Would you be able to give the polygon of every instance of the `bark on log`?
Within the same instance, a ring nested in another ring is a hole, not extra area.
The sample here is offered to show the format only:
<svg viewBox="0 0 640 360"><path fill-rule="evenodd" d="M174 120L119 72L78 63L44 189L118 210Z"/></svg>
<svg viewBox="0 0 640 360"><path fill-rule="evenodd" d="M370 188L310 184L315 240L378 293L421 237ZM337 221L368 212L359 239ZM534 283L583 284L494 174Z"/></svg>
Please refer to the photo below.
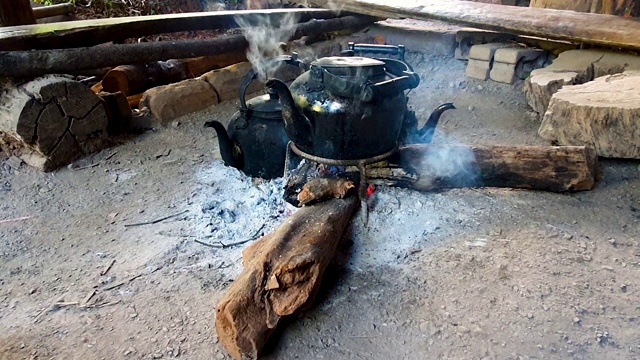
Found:
<svg viewBox="0 0 640 360"><path fill-rule="evenodd" d="M301 209L284 222L280 227L251 245L243 253L243 271L233 283L217 306L216 327L218 339L234 359L256 359L267 340L282 318L304 309L311 305L318 290L324 272L334 255L338 244L359 202L356 197L352 196L344 199L334 199Z"/></svg>
<svg viewBox="0 0 640 360"><path fill-rule="evenodd" d="M91 89L80 83L60 76L45 76L19 86L7 79L1 80L0 86L0 143L9 144L27 152L29 156L23 159L30 165L45 171L51 171L87 154L100 150L104 145L107 136L108 120L100 100Z"/></svg>
<svg viewBox="0 0 640 360"><path fill-rule="evenodd" d="M420 20L440 20L473 27L510 33L595 44L619 48L640 49L640 22L636 20L617 16L574 12L565 10L515 7L459 0L408 0L400 2L381 0L343 0L339 5L341 10L381 17L402 18L412 18ZM305 0L304 3L329 8L336 3L332 0Z"/></svg>
<svg viewBox="0 0 640 360"><path fill-rule="evenodd" d="M516 146L475 146L428 144L419 144L402 147L393 159L369 166L367 172L368 180L375 184L398 186L423 191L430 191L446 188L469 187L501 187L560 192L591 190L595 184L597 175L597 155L593 148L581 146Z"/></svg>
<svg viewBox="0 0 640 360"><path fill-rule="evenodd" d="M47 6L39 7L33 9L33 13L36 19L46 18L51 17L72 14L74 11L74 5L70 3L65 4L59 4Z"/></svg>
<svg viewBox="0 0 640 360"><path fill-rule="evenodd" d="M271 24L280 24L283 18L295 15L300 23L312 19L327 19L336 17L336 13L328 10L314 9L272 9L270 10L231 11L222 11L170 14L87 20L0 28L0 50L56 49L79 47L88 47L113 41L118 42L130 38L135 38L164 33L201 30L215 30L237 28L237 18L250 23L260 20L264 20Z"/></svg>
<svg viewBox="0 0 640 360"><path fill-rule="evenodd" d="M128 96L137 94L156 86L164 85L199 76L208 71L216 68L220 68L241 62L246 61L246 56L244 51L236 51L215 56L210 56L184 60L175 60L161 61L137 65L123 65L115 67L106 74L102 81L103 89L108 92L122 92Z"/></svg>
<svg viewBox="0 0 640 360"><path fill-rule="evenodd" d="M0 2L0 25L8 27L22 25L35 24L36 22L29 0L4 0Z"/></svg>
<svg viewBox="0 0 640 360"><path fill-rule="evenodd" d="M88 48L47 50L35 51L8 51L0 52L0 66L4 76L21 77L28 77L54 73L62 73L113 66L124 64L142 64L162 60L191 58L201 56L208 56L240 51L246 49L248 44L245 38L241 35L232 35L214 39L202 40L169 41L116 45L100 46ZM325 20L314 20L298 25L292 37L288 40L296 39L303 36L319 34L340 30L351 29L355 30L363 28L375 21L373 17L347 16L340 18Z"/></svg>

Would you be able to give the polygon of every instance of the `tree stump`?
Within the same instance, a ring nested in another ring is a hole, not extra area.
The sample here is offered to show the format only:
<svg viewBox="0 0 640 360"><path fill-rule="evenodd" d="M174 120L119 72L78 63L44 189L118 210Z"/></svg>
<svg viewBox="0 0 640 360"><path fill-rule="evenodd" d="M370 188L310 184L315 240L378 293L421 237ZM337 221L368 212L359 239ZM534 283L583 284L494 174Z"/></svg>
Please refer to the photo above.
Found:
<svg viewBox="0 0 640 360"><path fill-rule="evenodd" d="M104 147L107 135L108 123L105 111L98 96L85 85L61 76L45 76L19 85L8 79L0 80L0 142L23 153L23 160L28 164L44 171L52 171L81 157L99 150Z"/></svg>
<svg viewBox="0 0 640 360"><path fill-rule="evenodd" d="M544 138L563 145L577 145L594 147L599 156L607 157L640 159L640 120L640 75L640 71L628 71L621 74L612 75L598 78L591 82L582 85L566 86L559 90L552 98L539 130L539 135Z"/></svg>

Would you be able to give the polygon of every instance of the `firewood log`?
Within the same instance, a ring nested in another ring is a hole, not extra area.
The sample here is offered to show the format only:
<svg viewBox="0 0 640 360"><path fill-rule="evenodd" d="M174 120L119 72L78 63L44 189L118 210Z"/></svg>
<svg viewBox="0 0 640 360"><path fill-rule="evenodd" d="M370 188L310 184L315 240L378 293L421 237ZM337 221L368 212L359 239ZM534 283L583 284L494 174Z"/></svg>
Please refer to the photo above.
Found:
<svg viewBox="0 0 640 360"><path fill-rule="evenodd" d="M350 196L343 199L333 199L314 205L302 208L289 218L278 228L249 246L243 253L243 271L231 285L217 307L216 328L218 339L234 359L256 359L269 337L283 318L300 311L311 305L319 288L323 274L334 255L338 244L346 227L359 203L356 196Z"/></svg>
<svg viewBox="0 0 640 360"><path fill-rule="evenodd" d="M307 204L332 198L344 198L350 190L356 188L352 181L342 178L335 179L323 178L316 178L305 184L297 197L299 203L303 206Z"/></svg>
<svg viewBox="0 0 640 360"><path fill-rule="evenodd" d="M108 119L99 97L87 86L65 77L57 76L46 76L19 85L7 79L0 80L0 142L20 148L29 153L28 157L23 158L28 164L45 171L50 171L67 164L76 159L104 148L108 132Z"/></svg>

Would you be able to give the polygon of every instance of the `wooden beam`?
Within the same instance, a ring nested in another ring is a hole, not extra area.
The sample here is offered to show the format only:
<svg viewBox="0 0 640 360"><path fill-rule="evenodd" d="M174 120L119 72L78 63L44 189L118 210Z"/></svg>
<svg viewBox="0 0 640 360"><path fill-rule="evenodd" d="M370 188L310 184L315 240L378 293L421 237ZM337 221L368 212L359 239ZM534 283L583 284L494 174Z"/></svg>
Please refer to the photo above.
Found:
<svg viewBox="0 0 640 360"><path fill-rule="evenodd" d="M0 23L4 26L11 26L35 24L36 22L29 0L0 0Z"/></svg>
<svg viewBox="0 0 640 360"><path fill-rule="evenodd" d="M411 18L421 20L438 20L485 29L517 34L528 35L620 48L640 50L640 21L617 16L538 8L514 7L460 0L408 0L398 1L376 0L343 0L338 4L341 10L382 17L399 18ZM307 4L328 8L336 3L332 0L304 0Z"/></svg>
<svg viewBox="0 0 640 360"><path fill-rule="evenodd" d="M33 13L36 19L46 18L51 17L72 14L75 8L73 4L69 3L65 4L58 4L49 6L39 7L33 9Z"/></svg>
<svg viewBox="0 0 640 360"><path fill-rule="evenodd" d="M2 76L17 77L31 77L46 74L62 74L97 68L110 67L123 64L142 64L154 61L216 55L246 49L248 44L243 35L231 35L213 39L151 42L128 44L99 46L88 48L64 49L33 51L0 51L0 67ZM291 39L296 39L304 36L317 35L335 31L349 29L358 30L374 22L374 18L364 16L346 16L340 18L324 20L314 20L302 24L298 24Z"/></svg>
<svg viewBox="0 0 640 360"><path fill-rule="evenodd" d="M271 24L278 24L286 17L294 15L300 23L312 19L322 19L333 18L337 16L333 11L317 9L272 9L271 10L225 11L202 12L115 18L74 21L49 24L40 24L16 27L0 28L0 50L56 49L92 46L112 41L116 42L131 38L135 38L159 34L185 31L229 29L238 27L236 19L258 24L260 20L267 21Z"/></svg>

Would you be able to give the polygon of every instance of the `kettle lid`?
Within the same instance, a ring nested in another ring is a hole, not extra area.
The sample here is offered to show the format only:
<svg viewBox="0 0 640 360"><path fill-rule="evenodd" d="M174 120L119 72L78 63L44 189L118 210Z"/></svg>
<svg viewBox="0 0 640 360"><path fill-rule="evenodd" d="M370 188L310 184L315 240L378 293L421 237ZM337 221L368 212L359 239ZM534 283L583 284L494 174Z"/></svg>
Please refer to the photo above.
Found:
<svg viewBox="0 0 640 360"><path fill-rule="evenodd" d="M247 101L247 108L254 112L255 115L263 117L281 119L282 117L282 107L278 96L276 92L271 89L269 89L267 94L255 97Z"/></svg>
<svg viewBox="0 0 640 360"><path fill-rule="evenodd" d="M361 76L370 77L384 74L385 70L385 63L379 60L365 57L349 56L342 57L338 56L321 58L311 63L311 67L322 67L332 74L340 76Z"/></svg>

